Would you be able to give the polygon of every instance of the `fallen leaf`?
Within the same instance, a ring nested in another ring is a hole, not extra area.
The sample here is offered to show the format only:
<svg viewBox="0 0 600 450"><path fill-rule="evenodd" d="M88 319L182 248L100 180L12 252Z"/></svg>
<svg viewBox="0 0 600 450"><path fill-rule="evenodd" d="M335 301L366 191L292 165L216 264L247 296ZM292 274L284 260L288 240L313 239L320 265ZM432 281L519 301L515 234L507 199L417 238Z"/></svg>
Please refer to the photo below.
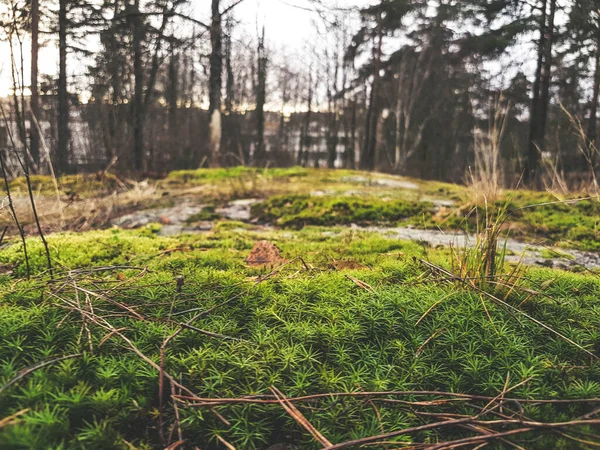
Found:
<svg viewBox="0 0 600 450"><path fill-rule="evenodd" d="M335 269L339 271L344 270L357 270L364 269L368 268L368 267L354 260L333 260L331 264Z"/></svg>
<svg viewBox="0 0 600 450"><path fill-rule="evenodd" d="M282 258L280 249L274 244L265 240L261 240L255 244L250 254L246 259L246 263L251 267L264 266L271 266L269 267L277 266L285 262L285 258Z"/></svg>

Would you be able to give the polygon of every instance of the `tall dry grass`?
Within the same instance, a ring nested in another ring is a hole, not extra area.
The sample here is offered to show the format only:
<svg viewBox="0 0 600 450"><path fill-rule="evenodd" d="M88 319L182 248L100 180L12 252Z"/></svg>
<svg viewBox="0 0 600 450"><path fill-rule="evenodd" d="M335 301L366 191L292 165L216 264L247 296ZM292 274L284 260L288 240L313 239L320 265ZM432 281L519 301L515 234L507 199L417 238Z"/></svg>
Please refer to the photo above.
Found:
<svg viewBox="0 0 600 450"><path fill-rule="evenodd" d="M505 132L510 108L509 103L505 101L501 95L490 101L489 108L494 114L489 114L488 126L484 129L477 125L474 129L474 166L469 169L468 183L477 197L483 197L489 201L493 201L500 196L502 190L504 177L504 170L501 158L501 147Z"/></svg>
<svg viewBox="0 0 600 450"><path fill-rule="evenodd" d="M566 116L578 141L577 148L582 155L587 165L587 175L582 176L580 175L574 178L567 178L563 172L559 169L558 161L547 160L543 161L543 176L542 181L544 186L548 191L565 195L576 193L583 193L596 195L600 194L600 187L598 182L597 167L600 162L600 151L595 142L590 141L581 118L576 116L567 110L565 106L561 104L561 109Z"/></svg>

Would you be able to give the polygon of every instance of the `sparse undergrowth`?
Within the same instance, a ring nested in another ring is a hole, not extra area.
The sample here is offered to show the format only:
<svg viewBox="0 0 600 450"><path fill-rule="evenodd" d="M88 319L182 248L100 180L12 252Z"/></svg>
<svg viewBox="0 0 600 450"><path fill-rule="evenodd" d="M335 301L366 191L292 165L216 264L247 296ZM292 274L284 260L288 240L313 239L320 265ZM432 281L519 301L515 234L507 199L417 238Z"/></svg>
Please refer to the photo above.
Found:
<svg viewBox="0 0 600 450"><path fill-rule="evenodd" d="M279 405L235 404L214 407L228 425L208 409L179 402L174 410L168 383L160 407L159 372L141 354L158 366L164 340L200 311L228 303L194 321L165 346L164 371L199 397L219 398L271 393L272 385L288 397L319 393L382 391L445 391L494 397L511 387L510 398L535 399L591 399L600 397L600 364L583 351L521 316L516 317L474 290L453 282L446 283L418 259L451 268L450 252L432 249L426 256L418 245L387 239L379 235L337 228L306 228L300 231L265 230L225 221L209 234L171 238L155 236L155 226L136 231L113 230L51 236L49 240L55 259L63 269L52 282L45 274L41 243L30 241L31 264L36 274L30 282L25 279L20 245L14 244L0 253L0 261L6 273L0 279L0 386L4 386L24 369L54 357L77 355L28 373L0 392L0 419L26 409L15 424L0 428L0 448L105 448L162 448L160 433L170 442L177 441L177 414L183 438L189 448L222 449L221 437L239 449L264 449L273 443L289 442L301 450L320 447ZM600 353L600 280L594 276L531 268L519 282L519 288L504 292L505 300L591 352ZM439 402L440 396L405 395L400 402L328 397L316 403L296 405L311 423L333 443L399 430L439 419L423 413L473 414L468 401ZM543 404L521 402L503 405L502 414L516 413L533 420L559 422L575 419L599 406L587 403ZM510 439L528 448L585 448L598 427L578 427L571 437L545 430ZM279 246L288 263L278 271L247 266L244 261L255 242L265 238ZM453 427L398 436L396 442L437 442L469 435L469 430Z"/></svg>
<svg viewBox="0 0 600 450"><path fill-rule="evenodd" d="M220 206L235 198L257 198L265 200L254 207L254 219L286 227L298 228L307 225L409 225L417 227L475 231L485 213L484 201L462 186L347 170L322 170L301 168L261 169L234 167L221 169L203 169L173 172L164 179L135 184L111 175L66 176L59 180L63 214L59 214L54 183L50 177L35 176L32 180L42 218L51 230L58 230L60 219L68 229L83 230L107 227L114 216L138 209L175 203L181 198ZM582 250L600 251L600 200L585 194L568 198L560 198L551 194L522 191L505 191L489 205L491 210L504 209L508 212L506 227L512 237ZM26 201L18 202L24 195L24 181L18 178L11 185L24 225L32 222ZM217 220L218 216L207 210L189 221ZM0 220L0 225L11 223L6 213Z"/></svg>

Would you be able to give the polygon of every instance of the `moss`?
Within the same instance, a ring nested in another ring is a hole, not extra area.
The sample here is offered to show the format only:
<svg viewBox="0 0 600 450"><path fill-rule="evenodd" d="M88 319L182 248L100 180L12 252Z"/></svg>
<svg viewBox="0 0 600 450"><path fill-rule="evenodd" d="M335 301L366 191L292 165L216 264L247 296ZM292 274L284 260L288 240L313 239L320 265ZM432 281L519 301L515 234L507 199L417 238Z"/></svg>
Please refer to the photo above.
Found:
<svg viewBox="0 0 600 450"><path fill-rule="evenodd" d="M439 283L413 257L423 258L423 249L416 244L389 239L379 234L339 228L306 227L299 231L270 230L223 222L212 233L167 238L154 235L151 230L68 233L48 236L59 271L53 283L43 277L43 249L37 240L30 240L30 252L36 276L30 281L24 280L21 248L16 243L0 252L1 263L16 267L15 276L0 279L0 386L34 363L60 355L83 353L80 357L42 367L0 394L0 418L29 407L21 422L1 430L0 448L122 448L124 440L139 448L158 448L158 373L134 353L117 335L87 320L94 352L90 354L81 316L68 307L79 299L73 287L106 294L89 298L96 312L157 363L164 338L177 329L167 318L185 322L197 313L184 311L210 308L229 302L193 323L197 328L237 338L233 341L214 338L186 329L171 341L165 355L166 370L199 396L216 398L268 393L273 384L288 396L340 391L425 390L448 391L495 396L504 390L508 372L512 385L528 380L510 392L513 397L558 398L600 397L600 366L578 349L529 321L518 321L503 309L460 286ZM507 301L524 306L529 314L591 350L600 351L600 279L588 274L572 274L546 269L531 269L523 279L525 291L513 290ZM299 448L317 448L313 440L279 406L230 405L217 410L233 424L225 428L211 412L179 405L183 436L203 448L213 448L216 433L240 449L262 449L276 443L281 435ZM301 411L333 443L401 428L422 425L422 417L407 413L404 405L383 403L374 408L363 401L328 398ZM257 283L265 269L247 267L244 261L255 242L264 238L278 245L289 264ZM572 420L589 411L583 403L560 406L522 405L524 415L533 420ZM429 405L429 412L474 414L468 405L455 402L448 405ZM553 448L555 437L537 434L528 439L528 448ZM446 251L428 250L428 260L451 267ZM119 264L133 268L70 273L66 269L104 267ZM464 436L459 428L426 437L431 441ZM174 422L172 408L167 406L163 415L169 426ZM319 209L336 205L323 198ZM351 261L336 271L335 261ZM544 295L531 297L532 290Z"/></svg>
<svg viewBox="0 0 600 450"><path fill-rule="evenodd" d="M236 221L232 220L223 221L219 222L215 225L215 231L241 230L248 230L253 228L253 225L248 224L244 222Z"/></svg>
<svg viewBox="0 0 600 450"><path fill-rule="evenodd" d="M554 249L545 248L540 251L542 258L549 259L564 259L571 260L575 259L574 256L564 252Z"/></svg>
<svg viewBox="0 0 600 450"><path fill-rule="evenodd" d="M305 169L300 167L265 169L239 166L230 168L204 169L175 171L170 173L167 178L167 182L173 181L178 182L182 181L187 182L196 182L219 181L251 176L282 177L306 177L310 173Z"/></svg>
<svg viewBox="0 0 600 450"><path fill-rule="evenodd" d="M186 221L188 224L196 222L205 221L214 221L218 220L223 217L214 210L216 210L215 206L205 206L200 212L193 215L189 217Z"/></svg>
<svg viewBox="0 0 600 450"><path fill-rule="evenodd" d="M289 195L273 197L252 207L252 217L264 222L275 223L284 227L300 228L309 225L318 225L322 226L356 224L362 225L375 224L388 224L429 212L433 206L427 203L409 202L398 200L386 200L374 198L350 196L342 197L313 196L303 195Z"/></svg>
<svg viewBox="0 0 600 450"><path fill-rule="evenodd" d="M123 189L123 185L114 174L106 174L102 176L97 174L84 174L82 175L65 175L57 179L57 182L60 194L71 197L89 198L121 190ZM31 175L30 180L33 191L39 194L54 197L56 194L55 182L51 176L43 175ZM18 193L24 193L28 190L25 177L18 177L10 182L10 187L13 192Z"/></svg>

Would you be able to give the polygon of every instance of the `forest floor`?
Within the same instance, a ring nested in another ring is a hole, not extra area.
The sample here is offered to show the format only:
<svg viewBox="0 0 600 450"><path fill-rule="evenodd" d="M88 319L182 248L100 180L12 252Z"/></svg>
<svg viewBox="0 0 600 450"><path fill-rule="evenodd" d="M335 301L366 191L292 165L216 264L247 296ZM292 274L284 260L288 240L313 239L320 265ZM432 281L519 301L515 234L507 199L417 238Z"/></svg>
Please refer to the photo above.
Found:
<svg viewBox="0 0 600 450"><path fill-rule="evenodd" d="M600 440L600 281L598 267L600 204L594 196L508 191L488 200L462 186L357 172L292 169L256 170L236 168L171 173L166 179L135 183L112 176L65 177L57 192L51 179L36 177L32 180L53 263L53 272L48 271L44 248L29 217L23 179L10 183L17 211L31 237L27 240L29 274L19 237L9 233L0 254L0 448L125 448L265 449L279 443L284 448L447 448L439 445L483 445L534 448L593 448ZM491 252L485 248L490 230L498 233L499 251Z"/></svg>

